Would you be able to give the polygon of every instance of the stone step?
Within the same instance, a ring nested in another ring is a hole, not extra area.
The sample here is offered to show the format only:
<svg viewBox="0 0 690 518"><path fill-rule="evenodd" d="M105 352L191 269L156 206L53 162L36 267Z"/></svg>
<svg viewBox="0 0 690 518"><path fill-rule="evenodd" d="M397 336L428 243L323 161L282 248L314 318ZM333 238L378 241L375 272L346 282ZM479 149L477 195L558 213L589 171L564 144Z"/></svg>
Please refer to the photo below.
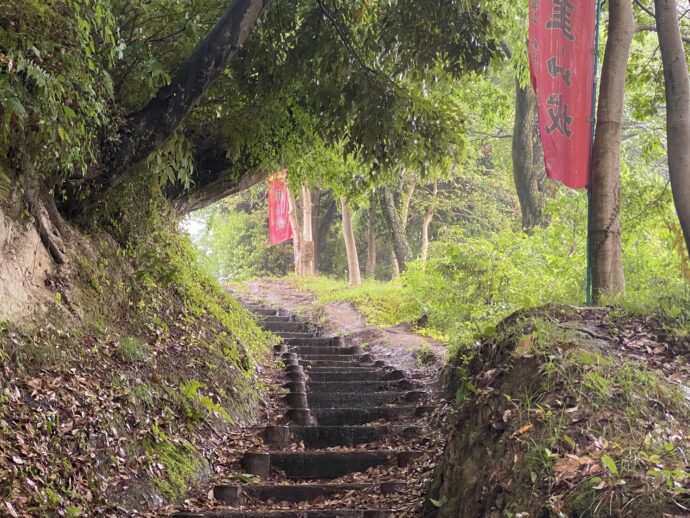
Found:
<svg viewBox="0 0 690 518"><path fill-rule="evenodd" d="M300 366L304 372L314 374L326 374L336 372L353 372L362 373L366 372L377 373L387 373L392 369L386 370L374 367L373 364L354 363L354 362L350 365L324 366Z"/></svg>
<svg viewBox="0 0 690 518"><path fill-rule="evenodd" d="M267 317L274 316L278 316L282 314L281 310L259 306L252 307L247 305L246 309L252 313L262 316Z"/></svg>
<svg viewBox="0 0 690 518"><path fill-rule="evenodd" d="M332 347L344 345L344 340L340 337L309 337L305 338L286 338L285 343L289 346L304 346L319 347L323 346L328 347Z"/></svg>
<svg viewBox="0 0 690 518"><path fill-rule="evenodd" d="M314 346L300 345L298 346L288 346L288 352L293 352L297 354L301 357L303 355L327 355L331 356L354 355L362 351L356 346L347 347L329 346Z"/></svg>
<svg viewBox="0 0 690 518"><path fill-rule="evenodd" d="M298 357L300 361L310 362L317 361L340 361L361 362L365 356L360 354L348 355L341 355L319 354L299 354Z"/></svg>
<svg viewBox="0 0 690 518"><path fill-rule="evenodd" d="M199 513L189 512L182 512L174 514L172 518L395 518L399 518L393 511L387 510L360 510L356 509L334 510L292 510L270 511L234 511L230 510Z"/></svg>
<svg viewBox="0 0 690 518"><path fill-rule="evenodd" d="M314 409L324 408L351 407L363 408L398 403L415 403L421 401L426 397L426 393L421 391L403 392L393 392L385 392L363 393L359 392L349 393L327 393L321 392L307 393L306 396L308 402L309 408Z"/></svg>
<svg viewBox="0 0 690 518"><path fill-rule="evenodd" d="M401 481L390 481L377 484L367 483L333 484L295 484L291 485L283 484L243 484L221 485L215 486L213 494L215 499L230 506L238 506L251 504L255 501L289 502L294 503L314 501L319 498L331 498L351 492L360 492L365 491L371 494L381 494L386 495L398 492L405 488L407 484Z"/></svg>
<svg viewBox="0 0 690 518"><path fill-rule="evenodd" d="M280 334L282 332L307 332L311 331L310 324L305 322L277 322L264 321L258 323L263 329ZM299 340L311 340L308 338L296 339Z"/></svg>
<svg viewBox="0 0 690 518"><path fill-rule="evenodd" d="M314 368L328 367L347 368L371 368L374 363L361 361L357 356L353 358L345 358L341 360L312 360L298 359L298 364L310 370Z"/></svg>
<svg viewBox="0 0 690 518"><path fill-rule="evenodd" d="M314 372L306 369L305 373L308 377L308 381L315 382L330 382L347 381L351 382L362 381L398 381L405 378L403 371L393 371L387 372L382 370L364 369L335 370L328 372Z"/></svg>
<svg viewBox="0 0 690 518"><path fill-rule="evenodd" d="M244 472L264 478L269 478L272 469L277 469L284 473L287 478L292 479L317 480L322 479L334 479L353 473L362 472L372 467L385 465L405 467L421 456L423 452L382 450L380 451L313 451L293 452L245 453L242 461Z"/></svg>
<svg viewBox="0 0 690 518"><path fill-rule="evenodd" d="M335 426L362 425L383 419L389 421L405 418L410 418L417 415L418 408L426 408L413 405L397 405L395 406L382 406L369 408L351 407L329 408L316 408L310 411L311 415L315 420L317 425L326 426Z"/></svg>
<svg viewBox="0 0 690 518"><path fill-rule="evenodd" d="M322 382L313 380L309 380L304 383L307 392L372 392L398 390L411 390L417 386L409 380L393 381L340 381ZM284 386L291 391L301 391L299 390L292 390L297 387L288 383Z"/></svg>
<svg viewBox="0 0 690 518"><path fill-rule="evenodd" d="M283 339L302 338L318 338L314 332L305 331L307 332L282 332L278 333Z"/></svg>
<svg viewBox="0 0 690 518"><path fill-rule="evenodd" d="M295 315L290 315L284 314L286 315L274 315L266 316L260 321L263 323L282 323L297 322Z"/></svg>
<svg viewBox="0 0 690 518"><path fill-rule="evenodd" d="M349 447L377 442L387 437L397 437L408 440L417 439L423 431L418 426L406 424L392 425L357 426L269 426L264 431L264 439L269 448L287 448L292 444L302 442L307 449L318 449L338 446Z"/></svg>

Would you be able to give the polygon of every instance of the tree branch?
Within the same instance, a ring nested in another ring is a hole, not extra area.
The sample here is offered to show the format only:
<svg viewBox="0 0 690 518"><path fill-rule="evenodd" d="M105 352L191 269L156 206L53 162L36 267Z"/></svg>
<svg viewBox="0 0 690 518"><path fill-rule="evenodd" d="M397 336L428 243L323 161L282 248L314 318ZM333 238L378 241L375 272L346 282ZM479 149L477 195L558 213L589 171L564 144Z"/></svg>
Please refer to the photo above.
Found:
<svg viewBox="0 0 690 518"><path fill-rule="evenodd" d="M228 63L237 53L270 0L234 0L211 31L175 73L169 85L160 90L154 98L141 110L131 116L128 121L120 130L120 138L106 154L104 162L108 163L103 174L93 180L92 187L96 198L111 188L117 186L134 174L134 166L149 156L151 152L161 148L183 121L198 100L221 74Z"/></svg>
<svg viewBox="0 0 690 518"><path fill-rule="evenodd" d="M646 32L644 31L653 32L657 32L657 30L656 26L652 25L637 25L635 31L636 32ZM684 43L689 44L690 44L690 36L685 35L681 35L681 38Z"/></svg>

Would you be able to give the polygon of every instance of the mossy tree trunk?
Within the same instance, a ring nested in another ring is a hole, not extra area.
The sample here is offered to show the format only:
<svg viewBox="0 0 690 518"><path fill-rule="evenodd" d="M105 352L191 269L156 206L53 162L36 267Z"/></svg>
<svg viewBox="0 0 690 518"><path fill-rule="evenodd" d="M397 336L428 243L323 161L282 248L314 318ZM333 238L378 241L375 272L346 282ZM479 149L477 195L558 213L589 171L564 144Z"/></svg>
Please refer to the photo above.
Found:
<svg viewBox="0 0 690 518"><path fill-rule="evenodd" d="M516 81L516 95L515 118L512 145L513 176L521 208L522 222L522 229L529 233L533 228L544 224L544 199L543 186L545 171L543 165L540 161L540 153L535 153L535 147L538 151L540 144L535 123L537 102L536 97L530 85L522 86Z"/></svg>
<svg viewBox="0 0 690 518"><path fill-rule="evenodd" d="M401 271L405 269L408 262L412 260L412 253L400 215L397 210L395 204L395 200L392 191L388 188L383 188L381 194L381 200L382 211L386 220L391 236L395 258Z"/></svg>

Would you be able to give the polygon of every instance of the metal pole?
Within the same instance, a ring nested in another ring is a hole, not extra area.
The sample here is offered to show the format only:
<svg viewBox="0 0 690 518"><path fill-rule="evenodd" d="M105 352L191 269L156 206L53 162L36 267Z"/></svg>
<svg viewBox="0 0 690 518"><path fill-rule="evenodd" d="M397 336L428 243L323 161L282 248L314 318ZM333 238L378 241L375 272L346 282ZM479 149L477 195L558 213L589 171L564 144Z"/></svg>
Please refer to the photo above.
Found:
<svg viewBox="0 0 690 518"><path fill-rule="evenodd" d="M592 306L592 238L590 230L590 226L592 210L592 174L594 141L596 132L597 89L598 77L599 48L601 10L601 0L597 0L596 28L594 52L594 76L592 94L592 141L590 155L590 160L589 183L587 190L587 210L588 214L587 223L587 261L586 284L586 302L587 306Z"/></svg>

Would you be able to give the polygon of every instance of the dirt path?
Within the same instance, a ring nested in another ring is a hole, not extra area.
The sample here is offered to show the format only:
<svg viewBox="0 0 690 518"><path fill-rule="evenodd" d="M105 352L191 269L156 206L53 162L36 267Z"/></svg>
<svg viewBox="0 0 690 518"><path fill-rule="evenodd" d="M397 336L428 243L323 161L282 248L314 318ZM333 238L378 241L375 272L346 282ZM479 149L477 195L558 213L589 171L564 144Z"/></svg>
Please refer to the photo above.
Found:
<svg viewBox="0 0 690 518"><path fill-rule="evenodd" d="M446 348L430 339L417 334L404 325L387 328L368 325L363 317L352 304L341 302L319 304L315 294L300 289L288 280L258 280L249 283L242 290L241 295L244 300L255 302L263 302L308 316L310 320L319 320L325 325L328 332L350 336L353 342L358 345L368 345L373 354L389 361L418 379L423 378L429 381L438 377L447 357Z"/></svg>

